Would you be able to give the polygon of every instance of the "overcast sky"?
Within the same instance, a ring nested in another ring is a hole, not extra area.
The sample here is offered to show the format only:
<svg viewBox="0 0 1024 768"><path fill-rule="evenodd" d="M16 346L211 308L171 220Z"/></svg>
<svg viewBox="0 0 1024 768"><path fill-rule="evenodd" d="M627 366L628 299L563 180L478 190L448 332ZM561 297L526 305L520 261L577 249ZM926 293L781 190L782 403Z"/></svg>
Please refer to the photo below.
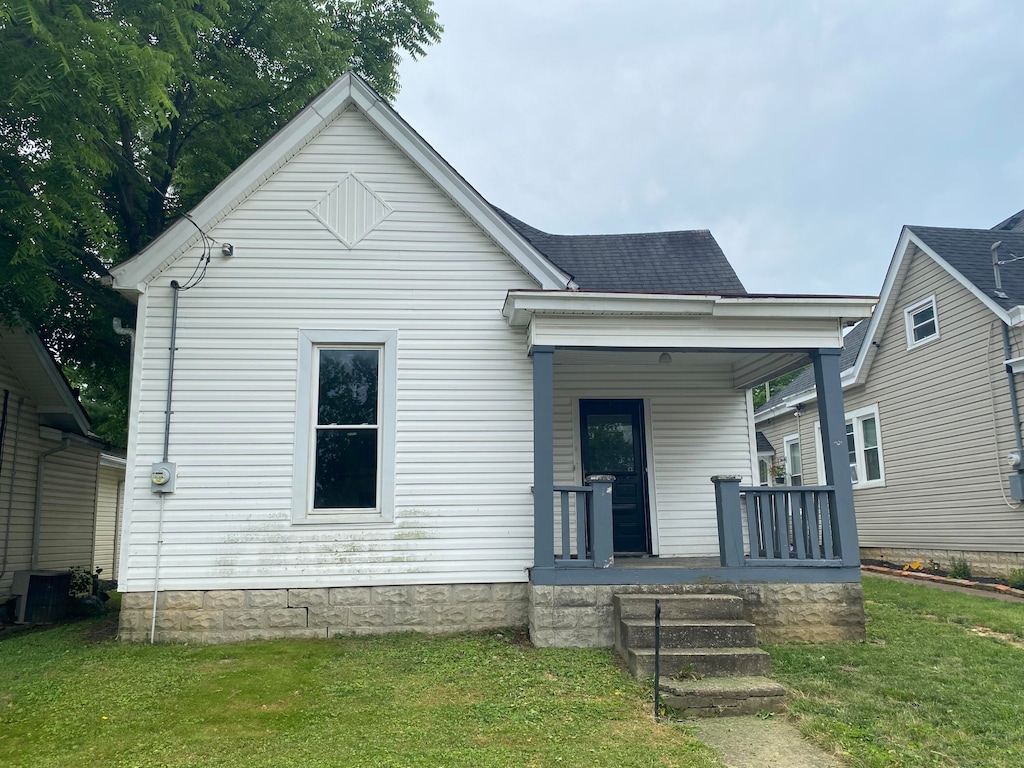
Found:
<svg viewBox="0 0 1024 768"><path fill-rule="evenodd" d="M565 234L710 229L750 292L877 294L903 224L984 228L1024 208L1024 3L1017 0L701 0L697 2L641 0L434 0L445 34L422 60L404 62L397 109L487 200L542 230Z"/></svg>

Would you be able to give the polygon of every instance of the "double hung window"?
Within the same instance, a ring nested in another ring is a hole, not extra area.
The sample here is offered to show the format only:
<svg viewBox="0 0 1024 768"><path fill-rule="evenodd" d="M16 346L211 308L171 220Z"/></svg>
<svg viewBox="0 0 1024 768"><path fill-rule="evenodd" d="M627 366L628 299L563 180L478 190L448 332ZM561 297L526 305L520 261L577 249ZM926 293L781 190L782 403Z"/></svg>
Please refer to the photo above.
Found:
<svg viewBox="0 0 1024 768"><path fill-rule="evenodd" d="M905 310L905 326L908 350L939 338L939 333L935 297L932 296L922 301L918 302Z"/></svg>
<svg viewBox="0 0 1024 768"><path fill-rule="evenodd" d="M293 522L366 522L391 520L393 509L395 337L394 333L306 331L300 333L300 364L296 440L296 468L293 507Z"/></svg>
<svg viewBox="0 0 1024 768"><path fill-rule="evenodd" d="M848 412L845 425L847 458L854 488L870 487L884 485L884 471L877 406L874 405ZM821 445L820 424L816 422L815 426L818 448L818 464L819 482L824 482L824 463Z"/></svg>

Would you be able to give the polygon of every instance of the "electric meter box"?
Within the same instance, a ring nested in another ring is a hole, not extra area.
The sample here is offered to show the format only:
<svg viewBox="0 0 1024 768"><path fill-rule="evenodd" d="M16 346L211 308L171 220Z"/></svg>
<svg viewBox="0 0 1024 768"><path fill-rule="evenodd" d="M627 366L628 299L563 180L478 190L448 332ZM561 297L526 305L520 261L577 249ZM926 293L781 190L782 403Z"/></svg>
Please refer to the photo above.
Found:
<svg viewBox="0 0 1024 768"><path fill-rule="evenodd" d="M1019 472L1009 476L1009 480L1010 498L1014 500L1024 500L1024 474Z"/></svg>
<svg viewBox="0 0 1024 768"><path fill-rule="evenodd" d="M176 473L176 467L174 463L168 462L157 462L152 465L151 470L151 491L158 494L171 493L174 491Z"/></svg>

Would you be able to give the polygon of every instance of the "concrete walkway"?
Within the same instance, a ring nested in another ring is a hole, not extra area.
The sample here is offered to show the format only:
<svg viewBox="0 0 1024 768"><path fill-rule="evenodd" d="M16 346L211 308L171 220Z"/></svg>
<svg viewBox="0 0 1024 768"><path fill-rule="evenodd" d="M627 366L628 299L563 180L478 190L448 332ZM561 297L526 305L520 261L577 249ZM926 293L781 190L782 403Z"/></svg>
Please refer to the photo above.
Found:
<svg viewBox="0 0 1024 768"><path fill-rule="evenodd" d="M687 722L695 728L695 738L713 747L729 768L845 768L846 764L839 758L806 741L796 728L782 716L778 715L766 718L754 716L711 718Z"/></svg>

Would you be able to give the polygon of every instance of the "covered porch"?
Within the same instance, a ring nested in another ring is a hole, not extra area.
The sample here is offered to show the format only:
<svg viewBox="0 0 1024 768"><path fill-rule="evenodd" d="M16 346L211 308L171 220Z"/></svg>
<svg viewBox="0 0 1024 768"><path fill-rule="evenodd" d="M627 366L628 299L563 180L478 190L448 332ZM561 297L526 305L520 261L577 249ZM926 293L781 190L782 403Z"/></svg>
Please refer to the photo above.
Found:
<svg viewBox="0 0 1024 768"><path fill-rule="evenodd" d="M510 326L524 327L533 364L534 410L534 561L529 580L537 587L634 586L767 583L839 584L859 581L858 543L847 454L839 364L843 328L870 314L873 299L857 297L714 296L517 291L509 294L504 311ZM757 486L755 437L749 388L809 362L813 365L817 387L826 483L815 487ZM609 433L620 453L609 458ZM630 531L629 516L641 521Z"/></svg>

